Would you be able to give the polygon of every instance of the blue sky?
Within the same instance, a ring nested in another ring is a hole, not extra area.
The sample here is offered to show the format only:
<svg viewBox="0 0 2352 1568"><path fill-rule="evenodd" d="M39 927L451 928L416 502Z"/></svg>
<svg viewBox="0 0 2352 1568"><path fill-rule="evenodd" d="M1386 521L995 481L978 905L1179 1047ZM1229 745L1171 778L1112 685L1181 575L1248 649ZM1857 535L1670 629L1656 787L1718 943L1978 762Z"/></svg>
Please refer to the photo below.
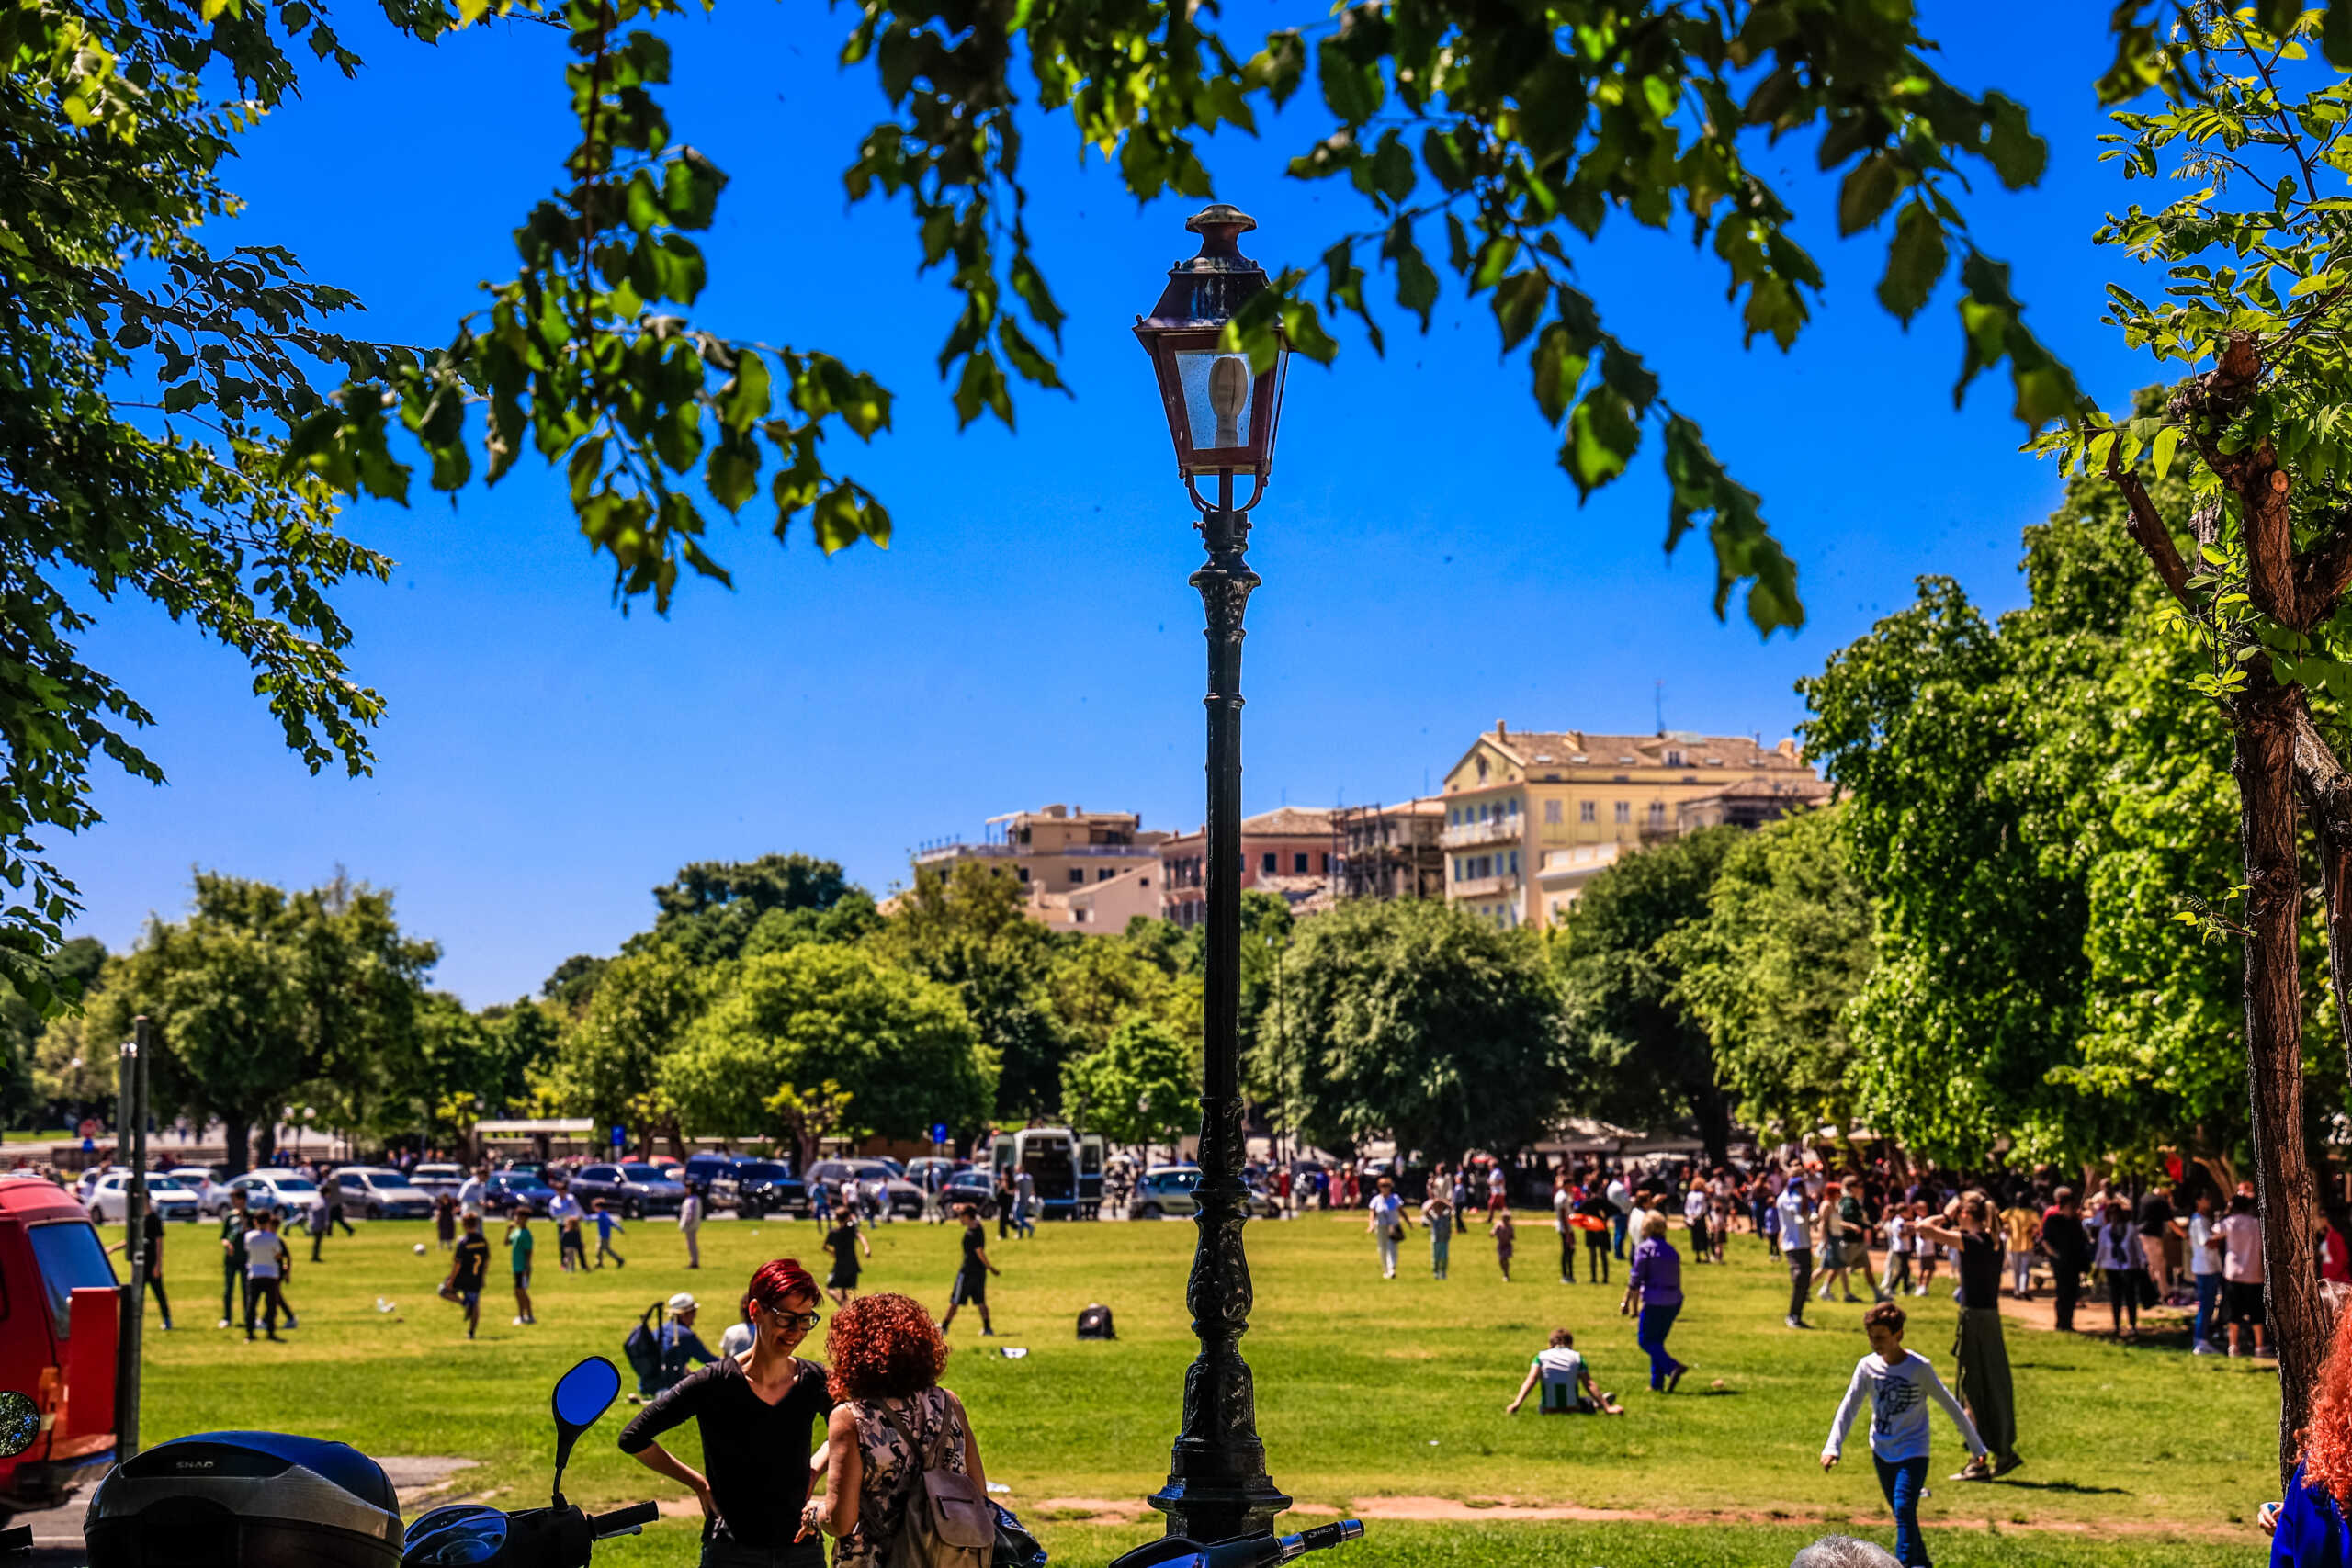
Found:
<svg viewBox="0 0 2352 1568"><path fill-rule="evenodd" d="M1199 603L1184 580L1200 557L1143 358L1127 330L1189 243L1186 201L1136 207L1054 126L1031 139L1032 227L1069 320L1064 368L1077 398L1028 393L1015 434L988 422L959 434L931 360L955 310L945 288L913 276L918 254L903 207L845 208L838 175L882 106L869 78L831 65L849 11L735 0L677 27L673 122L730 173L698 318L717 331L832 351L899 391L896 430L839 457L891 506L896 543L823 558L800 533L780 549L756 517L714 539L738 586L686 585L668 615L616 613L554 481L526 463L494 491L353 508L346 526L401 562L390 585L348 592L356 673L390 700L371 778L311 777L284 750L235 660L134 606L106 608L88 651L157 715L145 743L171 777L162 789L101 775L102 827L56 847L88 900L81 929L121 947L151 912L178 912L195 866L298 884L347 872L396 891L404 923L445 944L438 982L479 1006L527 992L567 953L608 951L651 918L648 889L685 861L797 850L837 859L877 893L904 875L910 846L1052 800L1139 811L1150 826L1191 828L1202 816ZM1666 559L1654 443L1628 478L1580 510L1517 366L1499 366L1488 311L1449 295L1425 339L1391 317L1385 360L1351 336L1335 367L1294 370L1273 486L1255 517L1245 753L1249 808L1408 797L1488 726L1648 730L1660 683L1669 728L1781 736L1803 715L1791 685L1936 570L1997 609L2018 601L2018 530L2051 506L2057 476L2018 453L2004 387L1988 378L1957 414L1950 289L1905 333L1871 299L1883 239L1842 243L1817 220L1808 234L1830 277L1817 321L1793 354L1743 350L1719 277L1686 241L1615 223L1580 261L1582 282L1747 484L1799 561L1812 624L1768 642L1708 613L1713 565L1700 547ZM512 274L509 230L553 179L570 139L556 33L503 27L426 50L368 24L358 6L344 20L370 67L355 84L322 78L254 135L230 181L252 204L234 237L292 245L315 276L357 289L376 336L438 342L484 278ZM2011 260L2032 323L2109 402L2150 375L2097 320L2114 262L2088 236L2121 187L2094 163L2102 6L2042 6L2031 47L1980 7L1937 6L1950 77L2024 98L2053 152L2041 187L2009 197L1984 175L1972 212L1984 247ZM1351 196L1281 177L1320 108L1298 101L1279 119L1211 150L1219 194L1258 216L1252 255L1303 264L1364 216ZM1769 167L1811 215L1829 210L1804 147ZM1285 14L1245 2L1228 8L1240 37Z"/></svg>

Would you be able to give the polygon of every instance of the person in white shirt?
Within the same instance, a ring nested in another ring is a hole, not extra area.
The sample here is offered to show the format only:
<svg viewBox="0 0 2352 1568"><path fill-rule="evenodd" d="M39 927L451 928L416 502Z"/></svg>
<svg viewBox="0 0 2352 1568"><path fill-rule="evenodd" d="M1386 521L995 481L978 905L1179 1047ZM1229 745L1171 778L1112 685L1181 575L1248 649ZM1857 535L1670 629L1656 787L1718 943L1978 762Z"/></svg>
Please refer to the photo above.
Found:
<svg viewBox="0 0 2352 1568"><path fill-rule="evenodd" d="M1709 1207L1708 1194L1704 1183L1694 1180L1686 1194L1683 1203L1683 1213L1690 1235L1693 1263L1708 1262L1710 1253L1707 1223Z"/></svg>
<svg viewBox="0 0 2352 1568"><path fill-rule="evenodd" d="M2214 1193L2204 1189L2197 1194L2194 1212L2188 1227L2188 1262L2195 1287L2197 1303L2193 1326L2193 1354L2220 1355L2223 1353L2215 1335L2223 1283L2222 1248L2220 1227L2214 1217Z"/></svg>
<svg viewBox="0 0 2352 1568"><path fill-rule="evenodd" d="M1614 1211L1611 1219L1612 1246L1615 1257L1622 1261L1626 1256L1626 1243L1631 1213L1634 1206L1632 1190L1620 1172L1611 1177L1605 1189L1605 1196Z"/></svg>
<svg viewBox="0 0 2352 1568"><path fill-rule="evenodd" d="M457 1200L460 1214L469 1213L479 1213L482 1212L486 1195L486 1179L479 1170L469 1174L458 1190Z"/></svg>
<svg viewBox="0 0 2352 1568"><path fill-rule="evenodd" d="M698 1232L703 1217L703 1204L699 1184L688 1186L681 1205L677 1224L689 1253L688 1269L699 1269Z"/></svg>
<svg viewBox="0 0 2352 1568"><path fill-rule="evenodd" d="M1396 1278L1398 1258L1398 1246L1409 1222L1402 1199L1396 1194L1391 1178L1383 1177L1378 1179L1376 1195L1370 1201L1368 1229L1375 1235L1385 1279Z"/></svg>
<svg viewBox="0 0 2352 1568"><path fill-rule="evenodd" d="M584 1244L581 1224L584 1211L579 1200L571 1194L568 1182L558 1177L554 1195L546 1204L547 1216L557 1230L560 1268L566 1271L584 1269L586 1265Z"/></svg>
<svg viewBox="0 0 2352 1568"><path fill-rule="evenodd" d="M277 1322L281 1311L286 1311L282 1292L282 1280L288 1252L278 1233L278 1217L273 1213L264 1213L243 1237L246 1273L245 1329L249 1342L254 1338L256 1306L260 1311L267 1339L278 1341Z"/></svg>
<svg viewBox="0 0 2352 1568"><path fill-rule="evenodd" d="M1556 1180L1552 1203L1555 1215L1555 1228L1559 1236L1560 1255L1560 1283L1574 1283L1574 1256L1577 1231L1571 1222L1574 1201L1568 1179L1563 1176Z"/></svg>
<svg viewBox="0 0 2352 1568"><path fill-rule="evenodd" d="M1585 1358L1573 1348L1573 1333L1565 1327L1552 1331L1547 1348L1533 1358L1518 1393L1506 1407L1506 1415L1515 1415L1528 1395L1540 1383L1543 1391L1539 1409L1542 1414L1593 1413L1614 1416L1626 1414L1611 1393L1598 1390Z"/></svg>
<svg viewBox="0 0 2352 1568"><path fill-rule="evenodd" d="M1895 1555L1905 1568L1930 1568L1930 1560L1918 1525L1917 1509L1927 1481L1929 1451L1929 1402L1941 1407L1956 1427L1973 1458L1984 1459L1986 1449L1965 1411L1928 1363L1902 1346L1906 1314L1890 1301L1869 1307L1862 1318L1873 1351L1860 1360L1835 1416L1820 1461L1825 1471L1838 1464L1847 1434L1866 1398L1871 1410L1869 1441L1879 1481L1895 1519Z"/></svg>
<svg viewBox="0 0 2352 1568"><path fill-rule="evenodd" d="M1789 1310L1784 1321L1788 1327L1802 1329L1811 1326L1803 1318L1813 1277L1813 1259L1809 1204L1804 1182L1792 1170L1791 1178L1775 1201L1781 1250L1787 1263L1792 1285Z"/></svg>
<svg viewBox="0 0 2352 1568"><path fill-rule="evenodd" d="M2232 1356L2245 1356L2244 1331L2250 1329L2253 1356L2267 1355L2265 1341L2265 1280L2261 1224L2252 1196L2242 1191L2230 1199L2228 1214L2219 1224L2223 1248L2222 1270L2227 1308L2229 1352Z"/></svg>
<svg viewBox="0 0 2352 1568"><path fill-rule="evenodd" d="M1888 1257L1879 1288L1879 1293L1883 1299L1899 1294L1910 1283L1911 1237L1909 1205L1898 1201L1889 1204L1884 1225L1888 1247Z"/></svg>

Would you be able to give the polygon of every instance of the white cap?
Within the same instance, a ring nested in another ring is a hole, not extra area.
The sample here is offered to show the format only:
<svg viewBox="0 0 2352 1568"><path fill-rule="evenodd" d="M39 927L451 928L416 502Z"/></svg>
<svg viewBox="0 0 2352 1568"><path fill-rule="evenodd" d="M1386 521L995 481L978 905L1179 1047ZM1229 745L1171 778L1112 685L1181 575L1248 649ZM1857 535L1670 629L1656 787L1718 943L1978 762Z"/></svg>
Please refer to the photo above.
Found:
<svg viewBox="0 0 2352 1568"><path fill-rule="evenodd" d="M698 1310L698 1304L691 1292L680 1292L670 1298L667 1304L669 1310L673 1313Z"/></svg>

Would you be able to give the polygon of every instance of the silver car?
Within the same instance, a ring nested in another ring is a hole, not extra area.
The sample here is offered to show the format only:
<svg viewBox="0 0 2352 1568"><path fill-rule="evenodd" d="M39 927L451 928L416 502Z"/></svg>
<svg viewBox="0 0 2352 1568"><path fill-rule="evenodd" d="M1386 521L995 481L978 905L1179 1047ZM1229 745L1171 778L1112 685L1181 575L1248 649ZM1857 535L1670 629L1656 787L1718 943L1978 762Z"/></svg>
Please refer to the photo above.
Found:
<svg viewBox="0 0 2352 1568"><path fill-rule="evenodd" d="M345 1213L356 1211L367 1219L422 1219L431 1217L434 1208L434 1196L412 1184L402 1173L389 1168L345 1167L334 1170L328 1179L334 1184Z"/></svg>

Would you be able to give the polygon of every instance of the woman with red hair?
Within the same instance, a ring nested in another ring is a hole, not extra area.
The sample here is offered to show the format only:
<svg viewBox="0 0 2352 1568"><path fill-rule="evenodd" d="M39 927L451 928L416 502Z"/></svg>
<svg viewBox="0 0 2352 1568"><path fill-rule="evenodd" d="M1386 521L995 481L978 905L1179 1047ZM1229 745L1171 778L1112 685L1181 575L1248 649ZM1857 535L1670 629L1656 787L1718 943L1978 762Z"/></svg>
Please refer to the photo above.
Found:
<svg viewBox="0 0 2352 1568"><path fill-rule="evenodd" d="M2271 1562L2273 1568L2344 1568L2352 1562L2352 1529L2347 1529L2346 1510L2352 1507L2352 1311L2337 1315L2332 1344L2320 1373L2309 1421L2300 1437L2298 1463L2285 1501L2276 1513Z"/></svg>
<svg viewBox="0 0 2352 1568"><path fill-rule="evenodd" d="M828 1429L828 1476L824 1498L808 1500L802 1512L804 1537L820 1531L839 1539L833 1568L878 1568L903 1527L912 1485L925 1469L944 1469L967 1474L984 1497L986 1479L976 1440L959 1399L936 1382L948 1357L947 1345L922 1304L903 1294L881 1293L855 1300L834 1314L828 1338L831 1392L837 1402Z"/></svg>
<svg viewBox="0 0 2352 1568"><path fill-rule="evenodd" d="M821 1545L800 1540L799 1520L812 1470L823 1460L820 1447L811 1461L811 1429L835 1407L823 1367L797 1357L797 1348L819 1322L817 1281L796 1259L774 1259L754 1271L744 1295L755 1334L750 1349L699 1368L650 1403L622 1431L618 1446L649 1468L692 1489L705 1515L701 1568L823 1568ZM656 1438L691 1418L697 1423L707 1473L696 1471L666 1450Z"/></svg>

